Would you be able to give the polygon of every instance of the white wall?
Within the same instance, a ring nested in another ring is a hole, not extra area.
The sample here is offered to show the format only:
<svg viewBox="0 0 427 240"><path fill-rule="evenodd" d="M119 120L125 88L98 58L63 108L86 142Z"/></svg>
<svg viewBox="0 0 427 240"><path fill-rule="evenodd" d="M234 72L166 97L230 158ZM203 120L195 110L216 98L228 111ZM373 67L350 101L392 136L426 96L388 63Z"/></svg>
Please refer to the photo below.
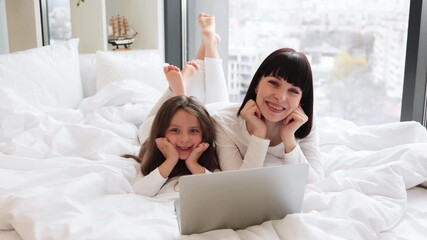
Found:
<svg viewBox="0 0 427 240"><path fill-rule="evenodd" d="M5 0L0 0L0 54L4 54L9 53L8 37L7 26L7 22L5 4Z"/></svg>
<svg viewBox="0 0 427 240"><path fill-rule="evenodd" d="M42 46L42 33L41 28L40 7L39 0L18 0L6 0L7 24L8 33L9 41L8 40L10 52L18 51Z"/></svg>
<svg viewBox="0 0 427 240"><path fill-rule="evenodd" d="M72 38L79 38L79 53L94 53L99 50L103 51L107 49L107 29L104 21L105 17L105 0L89 0L82 3L78 8L76 5L76 1L72 0L70 2L71 24L72 34Z"/></svg>

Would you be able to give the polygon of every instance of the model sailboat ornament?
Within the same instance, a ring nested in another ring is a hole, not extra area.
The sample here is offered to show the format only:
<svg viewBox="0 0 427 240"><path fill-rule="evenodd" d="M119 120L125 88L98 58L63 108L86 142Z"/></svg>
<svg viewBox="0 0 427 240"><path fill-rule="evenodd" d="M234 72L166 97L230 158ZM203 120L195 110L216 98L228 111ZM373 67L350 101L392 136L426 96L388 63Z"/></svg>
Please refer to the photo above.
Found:
<svg viewBox="0 0 427 240"><path fill-rule="evenodd" d="M124 49L130 49L130 45L134 42L135 38L134 38L137 34L129 25L127 20L124 16L116 15L118 16L113 16L110 18L109 25L109 35L108 42L114 46L115 46L115 50L119 50L121 45L122 47L123 45Z"/></svg>

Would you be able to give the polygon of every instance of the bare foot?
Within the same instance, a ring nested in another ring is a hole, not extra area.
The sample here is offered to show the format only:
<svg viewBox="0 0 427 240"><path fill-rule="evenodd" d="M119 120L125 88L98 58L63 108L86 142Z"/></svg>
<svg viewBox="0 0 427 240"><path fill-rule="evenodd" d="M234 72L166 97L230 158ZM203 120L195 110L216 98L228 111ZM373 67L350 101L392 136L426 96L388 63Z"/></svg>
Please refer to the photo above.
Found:
<svg viewBox="0 0 427 240"><path fill-rule="evenodd" d="M163 69L169 85L170 90L176 95L185 95L185 91L184 82L182 74L180 70L177 66L171 65L165 65Z"/></svg>
<svg viewBox="0 0 427 240"><path fill-rule="evenodd" d="M192 79L195 75L199 69L199 68L198 64L194 61L188 61L184 66L182 70L182 74L184 81L188 81Z"/></svg>
<svg viewBox="0 0 427 240"><path fill-rule="evenodd" d="M200 13L198 16L198 21L201 28L202 36L202 44L205 49L205 56L208 57L217 57L218 53L217 52L217 45L220 41L221 40L218 34L216 33L215 28L215 17L211 15L209 15L205 13Z"/></svg>
<svg viewBox="0 0 427 240"><path fill-rule="evenodd" d="M209 30L215 32L215 17L202 12L198 14L198 21L200 26L203 32L204 29Z"/></svg>
<svg viewBox="0 0 427 240"><path fill-rule="evenodd" d="M208 40L208 43L212 41L216 41L217 44L220 40L220 38L218 34L216 34L215 26L215 18L213 15L209 15L205 13L201 12L203 13L199 13L198 18L199 25L200 25L203 36L203 38L207 38L206 40ZM204 43L206 44L207 43L204 39Z"/></svg>

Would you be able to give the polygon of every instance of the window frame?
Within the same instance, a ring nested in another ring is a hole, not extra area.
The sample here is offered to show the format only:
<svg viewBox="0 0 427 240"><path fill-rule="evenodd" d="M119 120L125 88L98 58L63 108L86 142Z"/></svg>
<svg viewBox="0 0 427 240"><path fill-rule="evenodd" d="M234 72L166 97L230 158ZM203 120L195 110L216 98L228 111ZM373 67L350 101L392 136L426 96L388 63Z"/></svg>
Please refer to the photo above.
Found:
<svg viewBox="0 0 427 240"><path fill-rule="evenodd" d="M401 121L411 121L411 120L419 122L426 127L427 115L427 63L427 36L427 5L424 0L411 0L410 5L407 45L405 67L401 115Z"/></svg>

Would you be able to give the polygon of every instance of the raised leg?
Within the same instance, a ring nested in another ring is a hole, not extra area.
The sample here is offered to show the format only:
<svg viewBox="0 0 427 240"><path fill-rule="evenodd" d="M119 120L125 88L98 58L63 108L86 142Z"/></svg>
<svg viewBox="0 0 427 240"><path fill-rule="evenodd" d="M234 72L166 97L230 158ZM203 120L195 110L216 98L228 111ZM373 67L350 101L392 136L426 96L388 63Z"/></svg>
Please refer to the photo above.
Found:
<svg viewBox="0 0 427 240"><path fill-rule="evenodd" d="M221 102L228 101L228 93L222 63L217 48L218 43L220 42L220 38L215 29L215 16L204 13L200 13L198 16L198 21L202 35L202 41L199 49L195 56L195 60L199 65L199 69L194 78L186 82L186 89L188 95L196 96L201 101L204 103Z"/></svg>
<svg viewBox="0 0 427 240"><path fill-rule="evenodd" d="M205 57L212 58L218 58L219 54L217 48L217 44L219 43L220 39L219 35L216 33L215 28L215 17L211 15L209 15L205 13L200 13L198 16L198 20L200 28L201 28L202 36L202 41L200 49L200 52L203 52L203 54L197 54L196 57L198 59L202 59L202 61Z"/></svg>

